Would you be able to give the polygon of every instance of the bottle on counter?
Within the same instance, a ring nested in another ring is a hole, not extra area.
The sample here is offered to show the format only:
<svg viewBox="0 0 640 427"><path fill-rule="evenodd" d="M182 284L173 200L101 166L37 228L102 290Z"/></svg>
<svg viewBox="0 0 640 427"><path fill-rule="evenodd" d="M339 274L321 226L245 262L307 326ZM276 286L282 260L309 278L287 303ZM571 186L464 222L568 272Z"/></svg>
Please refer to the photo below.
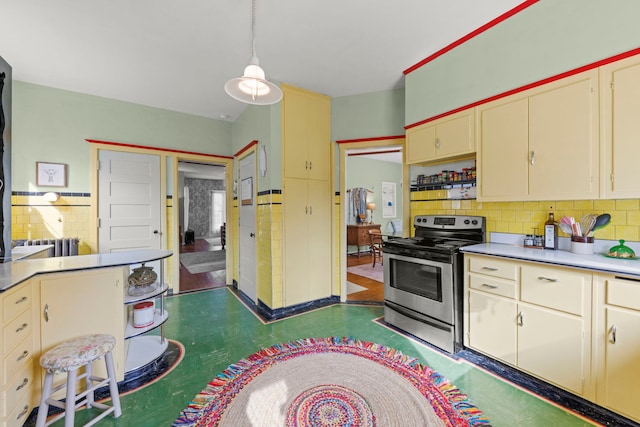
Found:
<svg viewBox="0 0 640 427"><path fill-rule="evenodd" d="M557 225L555 221L553 212L549 212L549 216L544 226L544 248L547 249L554 249L554 250L558 248L558 236Z"/></svg>

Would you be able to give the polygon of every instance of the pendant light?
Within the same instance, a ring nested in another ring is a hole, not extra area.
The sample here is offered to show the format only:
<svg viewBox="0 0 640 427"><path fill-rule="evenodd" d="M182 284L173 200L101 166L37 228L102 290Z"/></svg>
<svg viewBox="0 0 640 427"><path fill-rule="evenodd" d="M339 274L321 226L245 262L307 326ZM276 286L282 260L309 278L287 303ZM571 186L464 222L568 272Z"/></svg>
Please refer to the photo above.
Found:
<svg viewBox="0 0 640 427"><path fill-rule="evenodd" d="M282 97L282 93L279 87L275 84L265 79L265 74L259 63L256 53L255 44L255 0L252 0L252 55L250 59L249 64L245 69L243 77L234 78L228 81L225 85L225 91L233 98L244 103L256 105L268 105L276 103L280 101Z"/></svg>

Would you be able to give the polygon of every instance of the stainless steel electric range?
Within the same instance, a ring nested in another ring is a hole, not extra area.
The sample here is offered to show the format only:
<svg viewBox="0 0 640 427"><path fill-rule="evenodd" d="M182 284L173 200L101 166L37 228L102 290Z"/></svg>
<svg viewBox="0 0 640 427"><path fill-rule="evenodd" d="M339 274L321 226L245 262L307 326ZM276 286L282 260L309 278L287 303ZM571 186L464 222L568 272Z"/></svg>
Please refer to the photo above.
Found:
<svg viewBox="0 0 640 427"><path fill-rule="evenodd" d="M384 280L384 318L386 322L450 353L454 353L462 349L463 269L463 254L459 251L460 247L485 241L485 218L476 216L438 216L425 215L414 217L414 237L387 240L383 248Z"/></svg>

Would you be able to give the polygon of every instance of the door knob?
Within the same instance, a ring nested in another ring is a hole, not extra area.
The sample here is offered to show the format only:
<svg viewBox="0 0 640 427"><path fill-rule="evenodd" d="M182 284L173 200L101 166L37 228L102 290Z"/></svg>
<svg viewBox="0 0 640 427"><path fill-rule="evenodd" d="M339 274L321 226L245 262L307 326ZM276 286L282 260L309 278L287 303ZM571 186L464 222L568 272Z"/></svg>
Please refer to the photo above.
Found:
<svg viewBox="0 0 640 427"><path fill-rule="evenodd" d="M255 233L251 232L250 235L250 237L255 237Z"/></svg>
<svg viewBox="0 0 640 427"><path fill-rule="evenodd" d="M155 230L154 229L153 234L159 235L163 234L158 230Z"/></svg>

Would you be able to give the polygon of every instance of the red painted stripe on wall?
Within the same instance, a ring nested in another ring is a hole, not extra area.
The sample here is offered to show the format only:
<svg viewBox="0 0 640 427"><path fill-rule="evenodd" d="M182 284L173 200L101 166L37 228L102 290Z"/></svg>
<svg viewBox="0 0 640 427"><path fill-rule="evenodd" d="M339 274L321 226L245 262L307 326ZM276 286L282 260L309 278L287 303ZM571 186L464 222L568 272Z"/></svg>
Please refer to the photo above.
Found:
<svg viewBox="0 0 640 427"><path fill-rule="evenodd" d="M196 155L219 158L228 159L233 159L233 157L228 156L196 152L174 149L156 147L132 144L107 141L96 140L90 139L86 139L87 142L92 143L108 145L124 147L150 150L167 152L187 154Z"/></svg>
<svg viewBox="0 0 640 427"><path fill-rule="evenodd" d="M538 2L540 0L528 0L508 11L484 25L438 51L416 64L402 71L406 75L450 51L491 28L502 22L532 5Z"/></svg>
<svg viewBox="0 0 640 427"><path fill-rule="evenodd" d="M248 150L252 147L258 144L258 140L253 140L240 150L234 154L234 157L237 157Z"/></svg>
<svg viewBox="0 0 640 427"><path fill-rule="evenodd" d="M383 136L379 137L363 138L359 139L341 140L337 140L336 143L339 144L353 143L362 142L368 142L385 140L392 139L400 139L405 138L405 135L396 135L394 136Z"/></svg>

